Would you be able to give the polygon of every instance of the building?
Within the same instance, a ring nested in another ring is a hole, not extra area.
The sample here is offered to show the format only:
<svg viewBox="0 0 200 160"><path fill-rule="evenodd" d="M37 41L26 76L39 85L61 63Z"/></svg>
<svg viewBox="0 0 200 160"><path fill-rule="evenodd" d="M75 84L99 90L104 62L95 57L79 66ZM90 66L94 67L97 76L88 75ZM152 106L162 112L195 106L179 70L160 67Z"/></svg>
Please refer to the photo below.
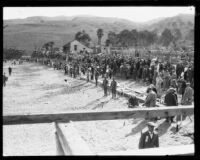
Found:
<svg viewBox="0 0 200 160"><path fill-rule="evenodd" d="M21 59L24 60L30 60L31 58L31 56L29 55L25 55L21 56Z"/></svg>
<svg viewBox="0 0 200 160"><path fill-rule="evenodd" d="M86 51L90 53L93 52L93 49L89 48L78 41L76 40L74 40L68 43L63 46L63 51L66 53L78 53L85 52Z"/></svg>

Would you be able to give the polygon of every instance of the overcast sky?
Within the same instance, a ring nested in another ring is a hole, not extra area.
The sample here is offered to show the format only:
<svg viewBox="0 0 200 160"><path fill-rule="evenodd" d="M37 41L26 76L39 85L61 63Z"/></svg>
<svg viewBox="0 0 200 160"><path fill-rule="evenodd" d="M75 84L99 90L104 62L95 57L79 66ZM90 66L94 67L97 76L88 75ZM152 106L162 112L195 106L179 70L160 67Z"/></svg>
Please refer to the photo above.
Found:
<svg viewBox="0 0 200 160"><path fill-rule="evenodd" d="M46 16L50 17L59 16L66 16L87 15L94 16L107 17L111 17L122 18L130 20L137 22L143 22L162 17L171 17L180 14L193 14L194 16L195 10L194 12L195 8L191 6L187 7L4 7L3 10L3 19L11 19L24 18L34 16Z"/></svg>

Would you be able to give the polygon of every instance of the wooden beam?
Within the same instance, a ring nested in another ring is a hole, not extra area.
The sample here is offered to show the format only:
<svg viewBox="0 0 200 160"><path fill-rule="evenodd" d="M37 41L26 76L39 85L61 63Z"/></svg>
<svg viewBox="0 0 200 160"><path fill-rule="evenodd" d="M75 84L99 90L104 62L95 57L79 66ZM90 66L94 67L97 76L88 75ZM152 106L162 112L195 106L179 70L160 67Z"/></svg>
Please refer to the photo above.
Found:
<svg viewBox="0 0 200 160"><path fill-rule="evenodd" d="M66 124L59 123L55 123L56 131L58 136L58 140L59 140L62 147L63 152L64 150L64 155L94 155L94 154L90 149L86 143L80 136L75 128L71 122Z"/></svg>
<svg viewBox="0 0 200 160"><path fill-rule="evenodd" d="M145 97L138 96L139 92L132 90L134 89L128 88L121 88L117 87L116 92L117 94L122 95L125 97L134 96L136 96L140 102L144 103L145 99ZM103 81L104 80L100 79L98 81L98 86L102 87L103 83ZM80 77L81 80L87 80L86 77L82 77L84 76ZM95 81L94 80L90 80L90 82L95 84ZM110 90L111 90L109 86L108 88ZM130 92L127 92L128 91Z"/></svg>
<svg viewBox="0 0 200 160"><path fill-rule="evenodd" d="M98 155L116 155L124 155L141 156L162 156L171 155L169 156L176 155L194 155L194 144L190 144L192 145L183 145L179 146L165 147L154 148L144 149L138 149L134 150L120 151L111 152L99 153Z"/></svg>
<svg viewBox="0 0 200 160"><path fill-rule="evenodd" d="M57 155L63 156L61 155L65 155L65 154L63 150L62 146L59 140L59 137L57 132L55 132L55 136L56 146L57 153L56 151Z"/></svg>
<svg viewBox="0 0 200 160"><path fill-rule="evenodd" d="M159 117L163 118L168 116L185 115L192 115L194 112L194 107L195 106L192 105L188 106L184 106L166 107L138 108L131 109L127 110L104 111L80 111L64 113L50 114L20 115L7 115L3 116L3 125L16 124L20 124L39 123L44 123L61 122L78 121L84 121L105 120L111 120L122 119L143 118L148 118Z"/></svg>

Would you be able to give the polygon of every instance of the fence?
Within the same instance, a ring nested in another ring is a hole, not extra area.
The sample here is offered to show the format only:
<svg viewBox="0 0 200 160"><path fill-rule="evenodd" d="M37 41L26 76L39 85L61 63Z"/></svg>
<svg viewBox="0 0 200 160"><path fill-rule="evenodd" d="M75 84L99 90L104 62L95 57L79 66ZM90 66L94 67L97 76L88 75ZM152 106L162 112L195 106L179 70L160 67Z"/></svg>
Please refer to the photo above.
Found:
<svg viewBox="0 0 200 160"><path fill-rule="evenodd" d="M48 123L55 122L56 133L55 133L57 148L57 153L60 155L96 155L89 148L82 138L78 134L76 130L73 126L72 121L85 121L108 120L126 119L139 118L148 118L159 117L164 118L169 116L182 115L186 116L187 115L192 115L194 111L194 106L176 106L172 107L158 107L150 108L138 108L130 110L103 111L91 111L73 112L54 114L46 114L24 115L9 115L3 116L3 125L23 124L38 123ZM118 154L127 155L144 155L148 154L152 155L152 153L163 155L180 155L184 154L186 155L190 155L194 154L194 145L190 145L188 149L184 149L180 154L179 150L175 151L172 149L164 150L166 149L149 149L153 152L147 150L119 152L107 153L102 154L109 155L120 155Z"/></svg>

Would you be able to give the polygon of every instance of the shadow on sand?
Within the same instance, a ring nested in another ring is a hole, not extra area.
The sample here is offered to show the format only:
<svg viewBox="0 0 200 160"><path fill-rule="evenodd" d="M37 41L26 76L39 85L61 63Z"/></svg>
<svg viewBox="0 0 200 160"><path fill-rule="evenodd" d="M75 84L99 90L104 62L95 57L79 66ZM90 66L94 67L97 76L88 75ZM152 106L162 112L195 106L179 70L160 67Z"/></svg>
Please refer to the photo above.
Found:
<svg viewBox="0 0 200 160"><path fill-rule="evenodd" d="M125 135L125 137L131 136L137 134L137 133L142 131L146 126L146 122L147 124L146 120L142 120L136 127L132 128L131 132Z"/></svg>
<svg viewBox="0 0 200 160"><path fill-rule="evenodd" d="M158 129L158 133L159 137L166 133L168 130L168 129L171 125L171 124L165 121L164 122L160 124L157 128Z"/></svg>

